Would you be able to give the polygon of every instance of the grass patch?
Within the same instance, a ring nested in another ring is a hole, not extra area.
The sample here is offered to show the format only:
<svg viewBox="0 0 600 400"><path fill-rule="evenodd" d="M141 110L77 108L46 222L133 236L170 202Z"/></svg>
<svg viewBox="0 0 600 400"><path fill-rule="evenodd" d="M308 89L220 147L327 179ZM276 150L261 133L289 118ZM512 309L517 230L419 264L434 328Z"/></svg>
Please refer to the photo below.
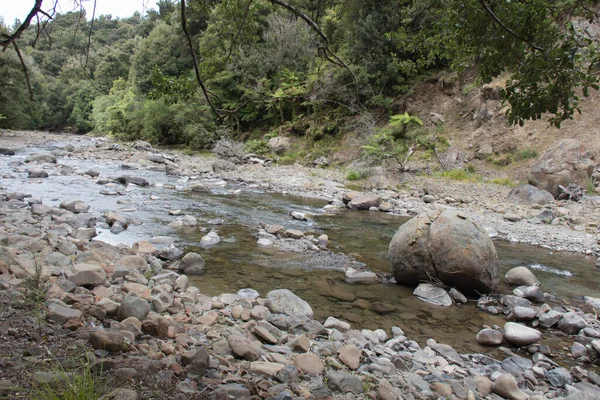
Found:
<svg viewBox="0 0 600 400"><path fill-rule="evenodd" d="M514 181L507 177L503 178L495 178L488 181L490 183L492 183L500 185L512 187L516 186L516 184Z"/></svg>
<svg viewBox="0 0 600 400"><path fill-rule="evenodd" d="M436 175L441 177L450 179L458 181L471 182L479 182L483 180L481 176L473 171L473 173L465 169L454 169L450 170L444 171Z"/></svg>
<svg viewBox="0 0 600 400"><path fill-rule="evenodd" d="M351 181L355 181L360 180L365 178L366 176L364 172L351 170L347 173L346 178L347 180Z"/></svg>
<svg viewBox="0 0 600 400"><path fill-rule="evenodd" d="M514 161L518 161L537 158L539 154L538 154L537 150L530 148L525 148L515 153L514 157Z"/></svg>
<svg viewBox="0 0 600 400"><path fill-rule="evenodd" d="M594 195L596 192L596 181L594 177L589 177L586 182L586 193L589 195Z"/></svg>
<svg viewBox="0 0 600 400"><path fill-rule="evenodd" d="M52 372L56 375L56 379L43 383L32 383L34 398L48 400L95 400L99 399L101 394L95 379L92 373L90 363L86 362L79 370L67 372L62 366L58 371Z"/></svg>

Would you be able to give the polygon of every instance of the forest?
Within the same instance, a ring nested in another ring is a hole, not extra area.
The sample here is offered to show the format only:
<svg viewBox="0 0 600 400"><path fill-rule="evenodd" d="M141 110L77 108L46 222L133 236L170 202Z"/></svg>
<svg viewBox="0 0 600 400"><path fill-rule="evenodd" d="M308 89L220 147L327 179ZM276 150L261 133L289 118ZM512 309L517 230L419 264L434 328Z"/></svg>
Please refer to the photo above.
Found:
<svg viewBox="0 0 600 400"><path fill-rule="evenodd" d="M317 143L357 129L369 114L375 123L393 122L405 111L393 100L411 91L415 83L438 76L441 70L457 78L450 84L459 84L464 73L474 74L481 85L501 75L507 77L502 95L509 105L507 120L516 125L548 115L550 123L558 126L577 112L579 99L598 89L599 60L596 37L590 31L598 14L595 1L549 0L507 1L461 0L194 0L185 1L159 0L155 10L121 19L110 15L90 16L82 8L64 14L41 12L52 7L53 0L37 1L32 6L33 20L4 21L0 29L0 118L1 128L65 131L109 135L122 140L142 139L160 145L182 145L193 150L208 149L219 138L227 135L246 142L257 154L265 150L265 139L280 134L295 135Z"/></svg>

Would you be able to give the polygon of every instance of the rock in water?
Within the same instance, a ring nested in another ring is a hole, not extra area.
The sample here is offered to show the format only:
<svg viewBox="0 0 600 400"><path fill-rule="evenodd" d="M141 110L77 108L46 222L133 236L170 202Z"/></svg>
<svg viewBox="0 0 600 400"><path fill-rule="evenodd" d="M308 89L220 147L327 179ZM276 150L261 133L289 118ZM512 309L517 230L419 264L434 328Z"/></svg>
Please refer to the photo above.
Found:
<svg viewBox="0 0 600 400"><path fill-rule="evenodd" d="M273 314L286 314L292 316L305 316L311 318L313 317L313 311L308 303L287 289L279 289L268 292L266 299L265 304Z"/></svg>
<svg viewBox="0 0 600 400"><path fill-rule="evenodd" d="M388 254L395 280L400 284L416 285L435 277L449 286L453 286L467 294L483 293L493 291L499 281L499 264L494 245L486 231L461 212L453 210L441 211L438 210L418 215L400 227L391 241Z"/></svg>
<svg viewBox="0 0 600 400"><path fill-rule="evenodd" d="M221 239L215 231L210 231L208 234L201 238L200 245L202 247L208 247L213 246L219 243L220 243Z"/></svg>
<svg viewBox="0 0 600 400"><path fill-rule="evenodd" d="M432 304L442 306L450 306L453 304L452 300L448 294L443 288L427 283L422 283L414 290L413 294L419 299Z"/></svg>
<svg viewBox="0 0 600 400"><path fill-rule="evenodd" d="M179 266L179 271L187 275L199 275L204 274L205 262L201 255L193 252L188 252L182 259Z"/></svg>
<svg viewBox="0 0 600 400"><path fill-rule="evenodd" d="M539 281L535 276L528 268L523 266L519 266L511 269L506 273L505 278L506 283L512 286L535 286L539 285Z"/></svg>
<svg viewBox="0 0 600 400"><path fill-rule="evenodd" d="M587 181L593 172L594 164L590 157L590 153L585 148L577 139L563 139L553 145L545 151L542 155L533 165L528 179L529 183L539 188L547 191L556 196L560 194L559 184L565 187L572 183L585 187Z"/></svg>

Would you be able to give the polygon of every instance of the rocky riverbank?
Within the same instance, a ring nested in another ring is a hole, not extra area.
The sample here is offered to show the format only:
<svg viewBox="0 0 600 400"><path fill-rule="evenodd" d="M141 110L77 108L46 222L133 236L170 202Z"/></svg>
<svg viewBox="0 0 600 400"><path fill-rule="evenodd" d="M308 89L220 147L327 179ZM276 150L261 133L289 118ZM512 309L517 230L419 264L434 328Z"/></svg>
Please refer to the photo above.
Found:
<svg viewBox="0 0 600 400"><path fill-rule="evenodd" d="M516 287L512 295L482 297L477 306L487 313L505 315L508 322L502 327L485 325L474 340L489 346L505 345L502 360L483 354L458 354L451 346L430 340L420 344L405 335L400 320L392 331L365 330L333 317L316 321L311 306L286 289L260 293L250 288L210 298L189 284L186 274L202 272L203 258L191 252L184 256L175 248L148 241L116 246L94 241L97 223L126 230L129 221L109 212L101 215L76 199L58 199L61 206L53 207L26 195L26 186L21 193L3 191L0 206L0 276L2 377L0 392L10 398L44 398L44 389L61 390L88 369L108 399L179 398L291 399L295 398L394 399L427 398L491 399L600 398L596 363L600 349L600 325L594 312L597 299L589 298L585 309L556 304L527 275L508 278ZM415 182L408 192L373 190L368 196L380 197L377 206L357 200L353 205L409 215L434 208L464 208L502 235L582 252L598 252L594 223L576 224L579 215L595 222L597 212L594 203L552 203L548 209L559 214L548 224L533 222L543 210L535 206L511 206L502 201L506 188L498 186L445 184L432 181ZM93 147L68 147L55 153L55 157L77 157L109 159L159 170L193 181L195 176L216 176L243 181L269 190L295 192L332 199L332 208L341 208L345 201L351 203L339 172L319 169L246 165L227 171L212 172L214 160L126 147L102 140ZM37 179L44 179L44 172L57 173L53 158L39 155L14 168ZM0 141L0 147L13 148L49 140L65 141L65 136L46 135L29 139L21 133L10 133ZM569 346L552 348L539 342L543 335L561 336ZM553 359L557 354L577 361L578 365L567 369Z"/></svg>

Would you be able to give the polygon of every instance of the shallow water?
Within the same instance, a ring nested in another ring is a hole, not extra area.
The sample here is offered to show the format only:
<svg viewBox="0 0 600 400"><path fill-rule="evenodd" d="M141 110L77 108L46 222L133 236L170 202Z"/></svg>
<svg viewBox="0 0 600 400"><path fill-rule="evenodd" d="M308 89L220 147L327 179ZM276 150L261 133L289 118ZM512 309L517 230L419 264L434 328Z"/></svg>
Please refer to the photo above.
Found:
<svg viewBox="0 0 600 400"><path fill-rule="evenodd" d="M199 252L207 262L206 274L190 279L206 295L217 295L250 286L264 295L272 289L289 288L310 303L317 318L322 319L332 315L349 321L356 327L389 329L396 324L406 331L407 336L422 343L429 337L451 345L463 352L490 352L487 348L477 345L475 335L483 325L504 325L505 318L480 312L473 301L463 307L441 308L423 303L412 296L412 288L389 283L351 285L344 282L343 271L346 265L328 254L284 252L271 247L258 247L255 236L261 223L270 224L276 223L316 235L324 233L329 236L331 252L348 254L368 269L383 274L391 272L386 256L389 243L394 233L407 218L376 212L343 212L336 214L323 214L324 201L280 194L267 194L256 188L228 184L222 181L199 179L211 188L211 193L193 193L182 190L189 182L166 176L164 172L145 170L121 170L118 162L108 160L98 161L59 157L59 163L84 171L92 168L98 170L102 178L113 178L124 175L143 177L155 187L115 186L112 190L122 191L123 195L107 196L99 194L105 187L82 175L55 176L41 180L27 179L26 168L8 165L39 149L20 149L15 157L6 157L0 165L0 174L14 177L1 179L0 183L6 190L26 192L50 205L57 206L62 199L77 198L90 204L92 213L114 210L140 222L139 226L130 225L128 230L117 236L102 228L97 239L114 244L123 243L130 245L137 241L165 235L173 237L178 247ZM503 273L514 266L523 265L532 267L545 290L558 296L560 302L576 302L584 295L600 297L599 274L594 258L575 254L555 253L543 248L503 242L495 242ZM198 218L199 227L175 231L166 225L175 219L167 211L179 209ZM214 228L224 240L216 246L207 249L196 247L204 233L201 228ZM368 309L368 305L379 301L394 305L395 311L383 316ZM309 221L298 221L288 216L292 210L314 215ZM224 225L209 226L205 222L215 218L224 218ZM555 342L557 338L547 337L546 341Z"/></svg>

